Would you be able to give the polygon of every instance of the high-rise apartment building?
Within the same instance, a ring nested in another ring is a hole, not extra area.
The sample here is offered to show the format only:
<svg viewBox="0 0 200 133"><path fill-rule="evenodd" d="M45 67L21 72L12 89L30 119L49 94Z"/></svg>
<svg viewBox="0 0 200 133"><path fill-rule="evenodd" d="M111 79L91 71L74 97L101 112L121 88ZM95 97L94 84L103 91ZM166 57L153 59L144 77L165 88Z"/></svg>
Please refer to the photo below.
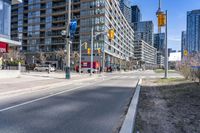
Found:
<svg viewBox="0 0 200 133"><path fill-rule="evenodd" d="M135 32L135 40L142 40L149 44L149 45L153 46L153 40L154 40L153 36L154 30L154 26L152 21L143 21L139 22L133 23L133 28Z"/></svg>
<svg viewBox="0 0 200 133"><path fill-rule="evenodd" d="M11 25L11 4L16 4L16 3L21 1L17 0L0 0L0 59L2 54L3 53L8 52L8 47L13 46L20 46L20 42L15 41L11 40L10 33L11 33L10 31L11 27L10 23Z"/></svg>
<svg viewBox="0 0 200 133"><path fill-rule="evenodd" d="M187 41L186 45L189 52L189 53L196 52L200 51L200 10L195 10L187 12L187 22L186 37L187 35L186 39L186 43Z"/></svg>
<svg viewBox="0 0 200 133"><path fill-rule="evenodd" d="M157 55L156 50L157 52L156 48L155 48L142 40L139 40L134 42L135 43L134 52L135 57L138 62L138 63L140 66L141 67L145 67L147 69L151 69L155 67L156 67L157 59Z"/></svg>
<svg viewBox="0 0 200 133"><path fill-rule="evenodd" d="M112 64L116 65L119 60L128 60L128 58L133 56L134 46L134 32L120 10L120 5L119 0L92 0L88 1L84 0L72 0L72 18L76 19L78 23L78 27L72 42L72 53L79 50L79 39L83 42L87 42L89 47L91 43L91 32L92 26L94 29L94 34L109 32L107 31L111 28L115 30L115 37L113 41L110 41L106 35L101 35L95 38L94 39L94 48L96 51L99 47L101 49L101 53L95 55L94 59L100 62L105 61L105 64ZM16 5L12 7L12 36L15 40L21 37L22 41L23 51L32 56L36 53L42 51L48 53L50 53L53 61L57 61L55 54L55 50L64 49L65 47L65 41L61 35L61 31L66 29L68 12L68 1L64 0L24 0L23 4ZM82 57L87 56L87 52Z"/></svg>
<svg viewBox="0 0 200 133"><path fill-rule="evenodd" d="M139 22L141 21L142 17L141 11L140 10L138 6L136 5L132 6L131 7L131 21L132 23Z"/></svg>
<svg viewBox="0 0 200 133"><path fill-rule="evenodd" d="M181 56L183 59L183 54L184 50L187 50L186 45L186 31L182 31L181 40Z"/></svg>

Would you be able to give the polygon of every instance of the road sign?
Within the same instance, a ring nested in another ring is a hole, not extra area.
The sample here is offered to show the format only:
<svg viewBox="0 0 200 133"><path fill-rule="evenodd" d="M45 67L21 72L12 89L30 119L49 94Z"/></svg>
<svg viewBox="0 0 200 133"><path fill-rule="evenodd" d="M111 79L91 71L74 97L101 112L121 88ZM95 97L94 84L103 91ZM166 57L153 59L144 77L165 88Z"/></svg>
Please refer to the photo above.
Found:
<svg viewBox="0 0 200 133"><path fill-rule="evenodd" d="M71 19L70 26L70 37L72 37L73 38L77 28L77 21L78 20L74 19L72 21Z"/></svg>
<svg viewBox="0 0 200 133"><path fill-rule="evenodd" d="M188 56L188 51L186 50L184 50L184 56Z"/></svg>

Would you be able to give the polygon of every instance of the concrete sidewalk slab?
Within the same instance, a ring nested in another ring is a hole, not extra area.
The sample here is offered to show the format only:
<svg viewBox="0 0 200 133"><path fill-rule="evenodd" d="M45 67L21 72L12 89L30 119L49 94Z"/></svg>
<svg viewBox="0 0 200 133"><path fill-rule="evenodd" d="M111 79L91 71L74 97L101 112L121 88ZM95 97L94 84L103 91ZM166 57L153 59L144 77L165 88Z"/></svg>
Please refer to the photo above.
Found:
<svg viewBox="0 0 200 133"><path fill-rule="evenodd" d="M21 79L17 81L19 82L1 83L0 90L0 97L16 94L21 93L26 93L32 91L40 90L45 89L49 89L64 86L71 84L77 83L83 81L87 82L98 78L100 77L99 75L95 75L91 77L87 76L88 77L80 77L69 80L63 79L52 79L40 78L40 80L35 80L35 78L32 80L27 80L23 78L19 78ZM24 79L25 81L22 80Z"/></svg>

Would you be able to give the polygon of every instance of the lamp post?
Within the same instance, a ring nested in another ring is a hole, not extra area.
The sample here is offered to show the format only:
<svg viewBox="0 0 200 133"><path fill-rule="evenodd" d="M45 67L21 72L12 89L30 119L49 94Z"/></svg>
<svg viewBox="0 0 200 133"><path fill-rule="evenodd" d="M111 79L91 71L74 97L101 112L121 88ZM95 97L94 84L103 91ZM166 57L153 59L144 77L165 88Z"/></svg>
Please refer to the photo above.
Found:
<svg viewBox="0 0 200 133"><path fill-rule="evenodd" d="M66 64L65 77L66 79L70 79L70 31L69 27L70 29L71 14L71 0L69 0L68 5L68 23L66 27L66 34L67 32L66 37L66 47L67 55L66 53L67 58L65 59L67 59Z"/></svg>
<svg viewBox="0 0 200 133"><path fill-rule="evenodd" d="M81 51L82 43L81 45L81 41L80 39L80 43L79 54L79 74L81 74L81 53L82 55Z"/></svg>
<svg viewBox="0 0 200 133"><path fill-rule="evenodd" d="M165 78L168 78L168 43L167 38L168 40L168 34L167 36L168 32L168 17L167 19L168 13L166 9L165 17L166 15L166 20L165 31L166 29L165 34Z"/></svg>
<svg viewBox="0 0 200 133"><path fill-rule="evenodd" d="M32 62L34 65L35 61L35 56L32 56Z"/></svg>
<svg viewBox="0 0 200 133"><path fill-rule="evenodd" d="M79 47L80 45L79 52L79 72L81 75L81 71L82 67L81 65L82 59L81 61L82 55L82 47L83 45L87 45L87 42L82 43L80 39L80 41L79 44L80 42Z"/></svg>
<svg viewBox="0 0 200 133"><path fill-rule="evenodd" d="M94 35L94 31L92 30L94 30L92 26L91 33L91 58L90 71L90 76L92 76L93 64L93 47L94 39L93 41L94 37L93 39Z"/></svg>
<svg viewBox="0 0 200 133"><path fill-rule="evenodd" d="M100 35L104 35L108 33L106 32L96 32L98 33L94 35L94 30L92 26L91 37L91 66L90 70L91 68L90 75L92 75L93 63L93 56L94 46L93 48L94 42L94 37L96 40L96 37ZM102 68L104 71L104 64L105 66L104 61L105 55L104 44L103 46L103 50L102 53L103 51L102 55L103 53L102 58Z"/></svg>

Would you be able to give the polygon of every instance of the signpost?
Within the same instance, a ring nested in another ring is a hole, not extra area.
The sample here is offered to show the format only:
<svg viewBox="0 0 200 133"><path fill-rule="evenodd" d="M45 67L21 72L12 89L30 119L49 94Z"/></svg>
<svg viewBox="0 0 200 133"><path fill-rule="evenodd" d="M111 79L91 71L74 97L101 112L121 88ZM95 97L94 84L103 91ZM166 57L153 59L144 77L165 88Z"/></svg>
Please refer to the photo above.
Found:
<svg viewBox="0 0 200 133"><path fill-rule="evenodd" d="M74 36L77 28L77 21L78 20L74 19L72 21L71 19L70 26L70 36L71 38L69 39L73 39Z"/></svg>

